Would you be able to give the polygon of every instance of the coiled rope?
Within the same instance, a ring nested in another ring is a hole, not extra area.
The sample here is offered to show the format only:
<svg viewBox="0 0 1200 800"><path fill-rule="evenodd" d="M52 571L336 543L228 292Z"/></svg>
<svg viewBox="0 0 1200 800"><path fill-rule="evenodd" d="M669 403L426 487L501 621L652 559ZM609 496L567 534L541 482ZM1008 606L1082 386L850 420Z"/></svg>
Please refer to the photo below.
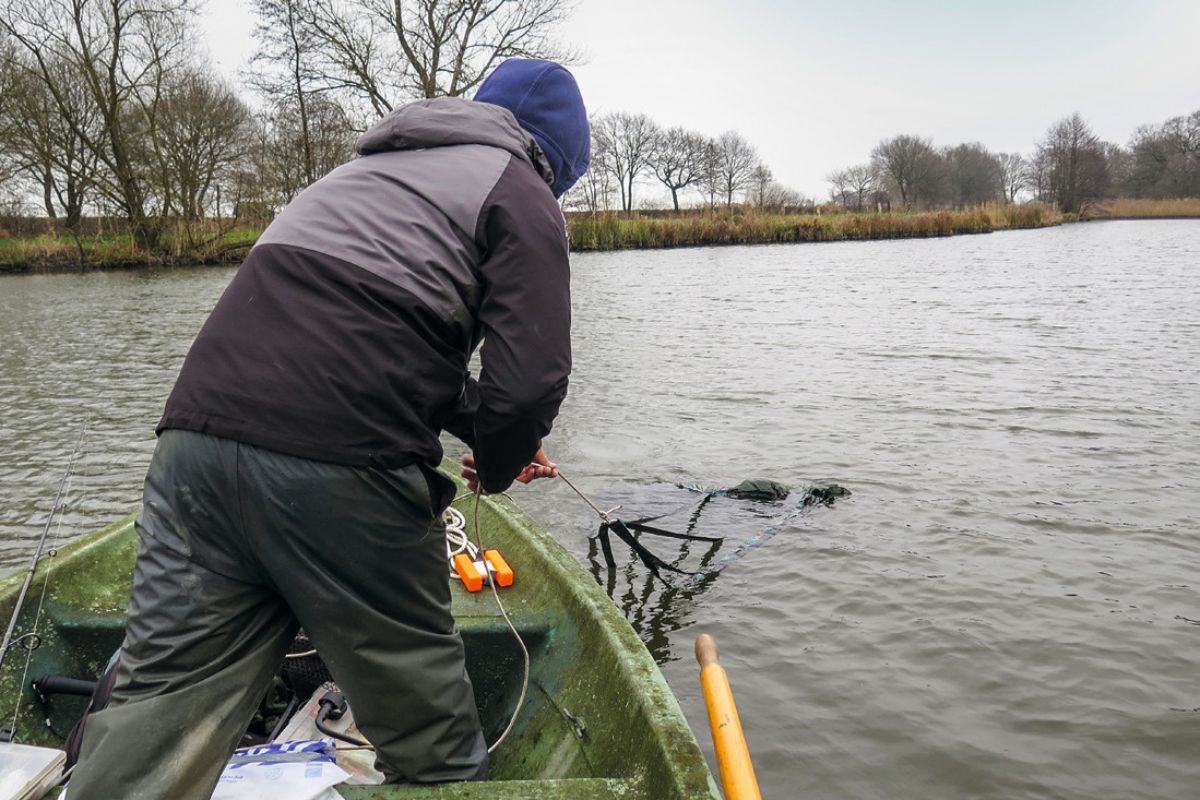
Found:
<svg viewBox="0 0 1200 800"><path fill-rule="evenodd" d="M485 549L482 538L480 524L480 506L481 494L475 492L473 520L474 526L474 543L466 532L466 519L464 514L452 506L448 507L443 515L446 531L448 561L452 561L455 555L465 552L472 561L477 561ZM488 748L488 754L492 753L507 737L514 727L525 702L529 683L531 667L530 654L524 641L508 614L499 594L495 579L489 574L488 583L503 618L521 649L524 664L522 686L514 711L506 727L497 739ZM457 580L457 575L451 566L450 573Z"/></svg>

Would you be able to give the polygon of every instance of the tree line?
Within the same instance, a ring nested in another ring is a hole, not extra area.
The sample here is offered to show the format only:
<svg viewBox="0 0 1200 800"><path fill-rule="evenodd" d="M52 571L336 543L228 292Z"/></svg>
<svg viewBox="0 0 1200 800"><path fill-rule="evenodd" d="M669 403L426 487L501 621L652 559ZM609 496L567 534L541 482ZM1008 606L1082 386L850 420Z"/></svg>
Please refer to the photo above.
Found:
<svg viewBox="0 0 1200 800"><path fill-rule="evenodd" d="M1139 126L1126 147L1102 141L1077 112L1052 124L1030 154L990 152L983 144L971 143L939 148L929 139L914 135L900 135L880 141L866 162L833 172L829 177L831 201L856 211L901 208L961 207L991 202L1013 203L1027 198L1054 205L1065 212L1078 214L1102 199L1120 197L1160 199L1200 197L1200 110L1189 115L1174 117L1160 124Z"/></svg>
<svg viewBox="0 0 1200 800"><path fill-rule="evenodd" d="M237 86L221 78L195 46L196 0L0 0L0 215L44 214L60 233L78 233L85 218L116 219L140 249L194 248L218 241L234 224L263 225L304 187L352 156L355 137L396 105L425 96L470 96L496 63L513 56L553 58L570 62L575 55L555 40L559 25L571 11L573 0L254 0L256 53ZM830 175L832 201L856 210L950 206L1035 198L1074 212L1105 196L1162 197L1200 196L1200 112L1137 129L1127 147L1101 142L1078 114L1055 123L1030 155L992 153L979 143L940 148L922 136L899 136L880 142L867 161ZM660 185L674 207L795 206L813 202L780 184L749 141L735 130L712 136L679 127L662 127L646 114L619 111L593 116L593 167L565 200L567 207L592 211L639 208L647 186Z"/></svg>
<svg viewBox="0 0 1200 800"><path fill-rule="evenodd" d="M500 60L516 56L572 59L555 41L556 28L571 10L572 0L416 0L402 4L375 0L254 0L257 50L240 89L221 78L192 43L196 40L196 0L0 0L0 213L29 214L31 198L61 232L78 233L84 216L116 217L139 248L151 251L215 241L236 222L262 225L303 188L352 155L355 136L396 105L421 97L469 95Z"/></svg>
<svg viewBox="0 0 1200 800"><path fill-rule="evenodd" d="M193 47L196 10L191 0L0 0L0 214L29 213L31 202L62 231L76 233L85 214L120 218L140 248L193 245L216 239L235 224L263 225L304 187L352 156L355 136L396 105L419 97L470 96L498 61L515 56L573 59L552 35L571 9L571 0L423 0L402 4L370 0L254 0L256 52L239 88L222 79ZM659 181L678 210L683 204L780 206L802 202L802 196L780 185L744 136L731 130L713 138L677 127L663 129L645 114L617 112L592 117L594 166L568 199L567 206L593 210L638 208L636 194L645 181Z"/></svg>
<svg viewBox="0 0 1200 800"><path fill-rule="evenodd" d="M636 208L634 192L640 180L659 184L669 193L674 211L681 210L681 195L689 190L699 204L711 209L721 205L732 207L736 201L763 207L780 207L807 202L800 194L780 184L758 154L756 149L743 135L731 129L713 138L681 127L663 128L645 113L614 112L591 117L592 145L592 162L589 170L564 201L567 207L594 213L615 208L628 212Z"/></svg>

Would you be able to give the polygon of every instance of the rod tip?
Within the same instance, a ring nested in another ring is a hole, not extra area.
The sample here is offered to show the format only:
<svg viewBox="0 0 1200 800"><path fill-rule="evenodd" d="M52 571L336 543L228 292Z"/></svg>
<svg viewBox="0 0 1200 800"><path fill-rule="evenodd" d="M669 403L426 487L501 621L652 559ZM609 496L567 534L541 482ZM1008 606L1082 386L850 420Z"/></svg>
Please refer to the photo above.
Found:
<svg viewBox="0 0 1200 800"><path fill-rule="evenodd" d="M707 634L702 634L696 639L695 646L695 652L698 663L703 667L719 663L719 649L713 637Z"/></svg>

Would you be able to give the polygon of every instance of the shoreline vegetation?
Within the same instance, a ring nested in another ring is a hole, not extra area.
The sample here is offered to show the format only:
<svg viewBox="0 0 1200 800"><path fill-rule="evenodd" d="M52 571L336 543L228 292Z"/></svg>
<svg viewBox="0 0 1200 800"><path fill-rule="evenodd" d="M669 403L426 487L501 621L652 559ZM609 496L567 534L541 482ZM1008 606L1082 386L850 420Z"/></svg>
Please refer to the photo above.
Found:
<svg viewBox="0 0 1200 800"><path fill-rule="evenodd" d="M896 212L874 213L839 212L833 213L777 213L758 211L710 214L701 213L654 216L605 213L571 215L570 236L572 250L577 252L628 249L650 249L749 244L826 242L938 237L965 234L985 233L1012 228L1036 228L1062 224L1063 215L1044 205L1014 206L991 204L963 210L943 210L909 213Z"/></svg>
<svg viewBox="0 0 1200 800"><path fill-rule="evenodd" d="M1159 219L1200 219L1200 198L1172 200L1118 199L1094 205L1079 215L1065 214L1043 204L1015 205L987 204L965 209L906 212L857 213L827 207L773 212L750 208L728 211L567 212L571 251L590 252L631 249L661 249L709 246L928 238L1056 226L1066 223L1102 220ZM262 232L257 229L237 229L216 233L206 243L169 248L166 253L148 253L136 247L130 235L66 237L49 233L8 238L0 226L0 274L26 274L200 265L237 265Z"/></svg>
<svg viewBox="0 0 1200 800"><path fill-rule="evenodd" d="M224 79L203 49L191 46L198 35L190 4L171 0L102 3L73 0L0 0L0 62L0 273L237 263L265 226L305 188L355 156L355 141L397 107L421 98L470 98L499 60L516 54L557 59L572 52L553 31L573 13L574 0L424 0L420 3L379 3L362 0L257 0L253 56L238 81ZM1200 198L1200 110L1137 126L1125 144L1104 141L1078 112L1056 120L1027 152L993 152L982 142L939 142L914 130L882 138L860 161L827 174L828 201L809 196L782 182L745 132L690 129L635 110L615 109L590 116L591 166L563 197L575 251L930 237L1052 225L1090 218L1200 217L1183 200L1134 205L1120 199ZM672 211L638 210L639 205L669 205ZM1026 198L1045 205L1041 208L1014 204Z"/></svg>

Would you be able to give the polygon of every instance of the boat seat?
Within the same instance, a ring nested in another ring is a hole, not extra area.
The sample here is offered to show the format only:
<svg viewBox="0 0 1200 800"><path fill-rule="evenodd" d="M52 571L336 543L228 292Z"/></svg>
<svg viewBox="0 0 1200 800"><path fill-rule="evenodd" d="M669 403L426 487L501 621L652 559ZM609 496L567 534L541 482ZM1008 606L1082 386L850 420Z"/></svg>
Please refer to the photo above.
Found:
<svg viewBox="0 0 1200 800"><path fill-rule="evenodd" d="M70 651L81 652L111 652L123 641L125 626L125 613L96 614L96 612L63 605L47 603L46 614L51 624L42 626L43 630L51 631L62 639Z"/></svg>

